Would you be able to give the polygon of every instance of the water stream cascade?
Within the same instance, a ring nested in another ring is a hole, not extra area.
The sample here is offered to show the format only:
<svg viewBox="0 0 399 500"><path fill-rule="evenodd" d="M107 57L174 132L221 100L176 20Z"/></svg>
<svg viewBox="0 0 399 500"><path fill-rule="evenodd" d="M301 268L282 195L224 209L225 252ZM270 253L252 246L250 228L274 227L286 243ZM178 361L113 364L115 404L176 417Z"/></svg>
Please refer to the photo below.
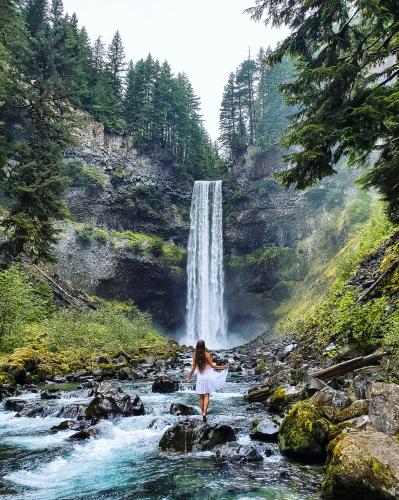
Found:
<svg viewBox="0 0 399 500"><path fill-rule="evenodd" d="M212 347L219 347L224 345L226 340L227 324L224 302L223 237L222 181L196 181L193 190L190 215L190 231L188 243L188 253L187 272L188 278L186 328L187 342L193 344L200 339L205 340L206 344Z"/></svg>

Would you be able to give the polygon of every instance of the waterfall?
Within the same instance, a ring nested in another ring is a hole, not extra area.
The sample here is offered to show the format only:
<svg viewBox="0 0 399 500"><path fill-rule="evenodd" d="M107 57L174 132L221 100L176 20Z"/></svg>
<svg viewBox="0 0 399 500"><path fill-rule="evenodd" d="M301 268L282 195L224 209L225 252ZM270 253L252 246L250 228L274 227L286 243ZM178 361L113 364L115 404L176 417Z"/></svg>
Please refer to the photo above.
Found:
<svg viewBox="0 0 399 500"><path fill-rule="evenodd" d="M187 342L193 345L197 340L202 339L211 347L218 347L223 345L226 337L227 324L224 306L223 235L222 226L222 181L196 181L193 190L190 217L190 231L188 243L188 258L187 269L188 281L186 326Z"/></svg>

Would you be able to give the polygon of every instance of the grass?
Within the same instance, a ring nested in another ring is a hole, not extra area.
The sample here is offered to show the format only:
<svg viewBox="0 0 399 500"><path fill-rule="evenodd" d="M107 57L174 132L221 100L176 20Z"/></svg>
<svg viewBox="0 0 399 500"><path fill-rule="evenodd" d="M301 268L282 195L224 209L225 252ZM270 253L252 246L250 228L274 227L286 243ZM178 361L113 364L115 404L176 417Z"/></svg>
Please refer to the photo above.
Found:
<svg viewBox="0 0 399 500"><path fill-rule="evenodd" d="M114 357L123 352L134 358L139 358L149 354L163 356L167 355L171 349L167 341L154 327L149 315L140 311L130 303L95 299L99 306L96 311L82 307L55 308L51 289L45 284L30 276L27 267L15 266L0 273L0 320L4 328L0 331L0 382L14 382L22 370L32 372L35 381L57 374L79 369L94 369L98 364L97 359L102 355Z"/></svg>

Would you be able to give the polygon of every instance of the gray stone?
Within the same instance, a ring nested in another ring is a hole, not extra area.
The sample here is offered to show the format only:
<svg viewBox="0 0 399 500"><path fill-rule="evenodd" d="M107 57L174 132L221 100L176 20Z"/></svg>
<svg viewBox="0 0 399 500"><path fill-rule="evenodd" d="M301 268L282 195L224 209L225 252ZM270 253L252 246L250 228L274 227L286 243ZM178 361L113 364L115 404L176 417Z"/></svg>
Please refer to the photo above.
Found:
<svg viewBox="0 0 399 500"><path fill-rule="evenodd" d="M144 406L139 396L135 395L132 397L124 392L118 387L112 384L105 382L95 389L95 396L86 409L85 414L85 418L94 422L95 422L101 419L108 419L119 415L124 416L135 416L144 414Z"/></svg>
<svg viewBox="0 0 399 500"><path fill-rule="evenodd" d="M209 450L213 448L217 445L235 440L235 433L233 428L228 425L220 424L203 424L197 420L186 420L178 423L166 430L160 441L160 448L164 451L187 452Z"/></svg>
<svg viewBox="0 0 399 500"><path fill-rule="evenodd" d="M371 500L394 500L399 498L399 444L397 438L375 431L362 431L360 432L343 433L330 444L328 451L328 460L326 472L326 478L322 486L323 498L330 500L364 499Z"/></svg>
<svg viewBox="0 0 399 500"><path fill-rule="evenodd" d="M171 393L177 391L179 388L179 382L176 380L166 376L158 376L154 381L152 385L152 392L165 393Z"/></svg>
<svg viewBox="0 0 399 500"><path fill-rule="evenodd" d="M252 444L246 445L240 445L236 443L229 443L222 445L218 446L215 451L215 457L218 462L236 462L240 463L253 462L259 462L263 460L262 454L260 452L257 447Z"/></svg>
<svg viewBox="0 0 399 500"><path fill-rule="evenodd" d="M369 412L370 422L377 431L383 432L386 434L393 435L397 433L399 429L399 385L377 382L372 384L370 393Z"/></svg>
<svg viewBox="0 0 399 500"><path fill-rule="evenodd" d="M178 416L186 416L193 415L196 413L194 409L190 406L180 403L172 403L172 404L169 411L170 414Z"/></svg>
<svg viewBox="0 0 399 500"><path fill-rule="evenodd" d="M13 398L10 398L5 400L4 404L4 408L9 411L19 412L23 410L27 404L25 400Z"/></svg>
<svg viewBox="0 0 399 500"><path fill-rule="evenodd" d="M260 420L256 419L252 424L250 435L251 438L257 440L267 442L277 442L278 440L279 426L269 418L264 418Z"/></svg>

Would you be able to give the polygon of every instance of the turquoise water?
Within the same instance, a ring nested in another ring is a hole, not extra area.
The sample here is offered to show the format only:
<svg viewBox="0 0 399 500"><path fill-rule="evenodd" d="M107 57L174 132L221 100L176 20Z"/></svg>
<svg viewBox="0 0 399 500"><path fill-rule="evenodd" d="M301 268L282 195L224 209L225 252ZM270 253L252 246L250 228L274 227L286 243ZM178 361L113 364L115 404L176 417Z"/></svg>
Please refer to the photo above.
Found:
<svg viewBox="0 0 399 500"><path fill-rule="evenodd" d="M146 415L102 422L100 436L78 444L66 440L74 431L51 432L50 428L65 419L52 417L40 418L15 418L13 412L6 412L0 406L0 456L1 478L0 493L3 498L44 500L55 499L216 499L247 499L258 498L291 500L319 498L317 488L321 478L320 468L290 463L278 453L277 446L257 443L264 456L263 462L252 464L217 464L212 452L193 453L181 455L160 453L158 444L163 432L180 418L168 414L171 402L182 402L197 406L197 396L191 391L182 391L172 394L152 394L150 382L122 384L125 391L140 394L146 409ZM230 380L220 393L213 395L211 403L209 421L228 423L238 429L238 440L242 445L250 442L249 431L250 421L259 414L248 412L243 400L247 387L239 378ZM59 406L87 400L85 391L67 393L55 403ZM267 456L266 451L272 448L272 456ZM36 394L22 396L36 398Z"/></svg>

